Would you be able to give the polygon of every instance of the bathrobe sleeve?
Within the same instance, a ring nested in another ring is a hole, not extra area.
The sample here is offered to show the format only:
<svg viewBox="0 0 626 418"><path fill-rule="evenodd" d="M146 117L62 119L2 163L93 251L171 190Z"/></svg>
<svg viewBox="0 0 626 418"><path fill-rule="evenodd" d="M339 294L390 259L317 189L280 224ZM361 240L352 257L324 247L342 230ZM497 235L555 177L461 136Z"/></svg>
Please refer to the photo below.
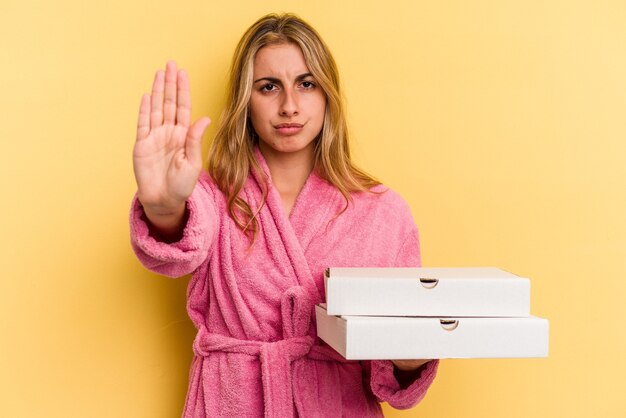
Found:
<svg viewBox="0 0 626 418"><path fill-rule="evenodd" d="M212 190L208 183L206 175L202 175L186 203L189 216L181 238L178 242L170 243L163 242L151 232L142 206L135 195L131 206L130 221L131 245L141 263L150 270L169 277L180 277L192 272L205 261L208 256L211 246L215 239L219 221Z"/></svg>
<svg viewBox="0 0 626 418"><path fill-rule="evenodd" d="M370 386L373 393L380 402L386 402L395 409L407 409L411 408L420 402L426 394L428 389L436 376L439 360L435 359L428 362L418 369L415 374L414 381L404 387L396 378L394 372L394 366L391 361L383 360L375 360L368 363L372 364L363 364L366 371L370 376Z"/></svg>
<svg viewBox="0 0 626 418"><path fill-rule="evenodd" d="M397 409L407 409L413 407L423 399L429 387L436 376L439 360L435 359L428 362L421 367L413 374L409 374L409 381L399 382L394 373L394 364L388 360L376 360L363 363L366 381L379 402L386 402L391 406ZM408 229L407 235L399 249L394 266L399 267L415 267L421 265L419 240L417 229L413 223Z"/></svg>

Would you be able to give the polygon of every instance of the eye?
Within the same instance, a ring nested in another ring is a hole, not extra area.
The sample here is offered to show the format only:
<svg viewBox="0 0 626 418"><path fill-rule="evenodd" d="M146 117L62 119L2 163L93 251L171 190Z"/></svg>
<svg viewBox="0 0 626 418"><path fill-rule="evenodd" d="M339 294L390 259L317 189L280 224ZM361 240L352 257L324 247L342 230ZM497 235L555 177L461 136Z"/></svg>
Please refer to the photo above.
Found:
<svg viewBox="0 0 626 418"><path fill-rule="evenodd" d="M274 84L270 83L267 83L262 86L261 85L260 91L263 92L269 92L274 90L278 87Z"/></svg>
<svg viewBox="0 0 626 418"><path fill-rule="evenodd" d="M308 89L312 89L316 87L315 83L311 81L303 81L301 84L303 88Z"/></svg>

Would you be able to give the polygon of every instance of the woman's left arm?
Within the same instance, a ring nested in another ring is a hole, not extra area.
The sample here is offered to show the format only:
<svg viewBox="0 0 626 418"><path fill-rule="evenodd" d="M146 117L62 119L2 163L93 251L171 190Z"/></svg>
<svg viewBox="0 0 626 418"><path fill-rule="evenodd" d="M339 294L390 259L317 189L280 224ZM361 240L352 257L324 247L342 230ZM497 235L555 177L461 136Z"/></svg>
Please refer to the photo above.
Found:
<svg viewBox="0 0 626 418"><path fill-rule="evenodd" d="M422 400L436 375L439 363L438 359L432 360L420 359L422 360L379 360L370 362L370 387L374 395L381 401L385 401L391 406L397 409L407 409L413 407ZM417 228L408 210L407 210L404 228L405 234L397 251L393 267L417 267L421 266L419 235Z"/></svg>

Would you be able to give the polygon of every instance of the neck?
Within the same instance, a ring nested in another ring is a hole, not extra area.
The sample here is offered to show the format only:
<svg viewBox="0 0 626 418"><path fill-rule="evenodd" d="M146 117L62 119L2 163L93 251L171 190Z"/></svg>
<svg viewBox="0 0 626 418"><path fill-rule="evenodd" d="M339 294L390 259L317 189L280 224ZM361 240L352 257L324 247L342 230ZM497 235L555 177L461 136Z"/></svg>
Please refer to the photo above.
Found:
<svg viewBox="0 0 626 418"><path fill-rule="evenodd" d="M300 191L305 183L313 168L314 156L314 144L312 143L301 151L285 153L278 152L266 145L261 141L259 144L259 148L269 168L273 184L279 193L283 201L287 213L289 213Z"/></svg>

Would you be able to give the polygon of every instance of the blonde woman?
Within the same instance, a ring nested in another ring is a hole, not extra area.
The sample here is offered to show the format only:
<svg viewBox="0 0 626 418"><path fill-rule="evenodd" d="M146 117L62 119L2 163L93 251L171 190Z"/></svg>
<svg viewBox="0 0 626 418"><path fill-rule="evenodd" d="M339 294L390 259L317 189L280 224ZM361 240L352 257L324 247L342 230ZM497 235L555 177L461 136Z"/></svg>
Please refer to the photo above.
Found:
<svg viewBox="0 0 626 418"><path fill-rule="evenodd" d="M435 376L439 361L347 361L317 338L313 305L324 301L323 271L330 266L375 267L418 266L420 262L417 230L404 200L353 165L349 157L348 136L337 70L329 50L312 27L294 15L266 15L245 31L233 58L227 103L210 151L208 171L202 171L201 136L211 121L203 117L192 124L188 75L171 62L155 76L152 93L142 98L133 161L138 190L131 211L131 244L142 263L151 270L174 278L193 273L188 289L188 313L199 331L193 345L194 355L183 417L315 416L382 417L379 402L385 401L397 408L410 408L422 399Z"/></svg>

